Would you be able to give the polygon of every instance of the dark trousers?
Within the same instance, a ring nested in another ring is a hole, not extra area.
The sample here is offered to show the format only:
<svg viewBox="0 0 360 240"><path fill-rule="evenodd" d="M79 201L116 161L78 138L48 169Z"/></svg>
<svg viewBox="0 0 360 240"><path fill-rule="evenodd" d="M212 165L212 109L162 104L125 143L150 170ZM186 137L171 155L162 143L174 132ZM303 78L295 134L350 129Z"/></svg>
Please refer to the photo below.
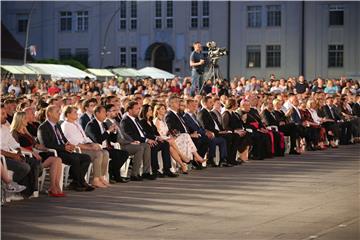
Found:
<svg viewBox="0 0 360 240"><path fill-rule="evenodd" d="M220 134L218 135L226 140L227 154L228 152L227 162L230 163L235 162L236 160L236 156L238 147L240 143L239 144L239 140L235 135L237 134L231 133L223 133L225 134Z"/></svg>
<svg viewBox="0 0 360 240"><path fill-rule="evenodd" d="M41 161L39 161L33 158L29 158L27 157L26 156L25 161L18 161L6 158L6 161L8 169L14 172L13 179L13 180L21 185L27 186L26 187L26 189L21 192L22 195L27 198L31 196L33 192L38 190L38 179L41 169Z"/></svg>
<svg viewBox="0 0 360 240"><path fill-rule="evenodd" d="M216 146L219 146L221 160L223 160L228 158L227 145L226 141L224 138L220 137L216 137L212 139L210 139L209 144L209 152L208 157L210 162L213 162L213 160L215 156L216 150Z"/></svg>
<svg viewBox="0 0 360 240"><path fill-rule="evenodd" d="M297 131L295 124L293 124L289 123L291 124L287 124L280 126L279 125L279 130L284 133L285 136L289 136L290 138L290 147L291 151L294 151L296 148L296 142L299 137L299 133Z"/></svg>
<svg viewBox="0 0 360 240"><path fill-rule="evenodd" d="M272 153L271 151L272 145L271 140L267 134L259 132L260 131L255 130L251 135L253 144L253 147L251 152L252 154L252 158L255 159L263 159L267 157L272 157Z"/></svg>
<svg viewBox="0 0 360 240"><path fill-rule="evenodd" d="M339 123L340 129L341 129L340 140L340 144L344 145L349 144L351 139L352 133L352 126L351 122L346 122L348 121Z"/></svg>
<svg viewBox="0 0 360 240"><path fill-rule="evenodd" d="M162 141L164 142L157 142L157 145L151 147L151 162L152 172L155 173L159 170L158 159L158 152L161 151L162 158L163 164L163 171L165 172L169 172L171 167L170 147L169 143L166 141Z"/></svg>
<svg viewBox="0 0 360 240"><path fill-rule="evenodd" d="M110 177L115 179L116 180L120 179L120 169L122 166L127 160L129 156L129 154L128 152L124 150L114 149L106 149L109 153L109 158L110 156L111 160L109 163L109 173Z"/></svg>
<svg viewBox="0 0 360 240"><path fill-rule="evenodd" d="M58 156L61 158L63 163L69 165L70 165L70 173L73 179L72 185L76 185L81 187L85 182L84 178L87 172L91 159L89 155L85 154L71 152L61 151L63 152L58 152Z"/></svg>
<svg viewBox="0 0 360 240"><path fill-rule="evenodd" d="M208 152L210 141L207 136L202 136L198 138L192 138L193 141L197 149L198 154L202 157L204 157L207 152Z"/></svg>

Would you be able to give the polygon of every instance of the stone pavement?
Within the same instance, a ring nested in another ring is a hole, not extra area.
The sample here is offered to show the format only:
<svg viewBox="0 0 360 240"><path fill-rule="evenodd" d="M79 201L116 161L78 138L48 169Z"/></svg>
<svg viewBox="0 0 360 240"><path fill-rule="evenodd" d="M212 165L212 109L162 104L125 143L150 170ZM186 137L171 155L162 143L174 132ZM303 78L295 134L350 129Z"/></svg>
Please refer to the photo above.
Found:
<svg viewBox="0 0 360 240"><path fill-rule="evenodd" d="M39 198L11 203L2 208L2 239L101 239L190 239L203 240L214 239L256 240L281 239L355 240L360 239L359 226L359 145L351 145L325 151L308 152L300 156L289 156L261 161L253 161L247 164L231 168L211 168L201 171L193 171L187 176L182 176L176 179L162 179L155 181L133 182L115 185L110 188L87 193L68 192L68 197L59 199L43 196Z"/></svg>

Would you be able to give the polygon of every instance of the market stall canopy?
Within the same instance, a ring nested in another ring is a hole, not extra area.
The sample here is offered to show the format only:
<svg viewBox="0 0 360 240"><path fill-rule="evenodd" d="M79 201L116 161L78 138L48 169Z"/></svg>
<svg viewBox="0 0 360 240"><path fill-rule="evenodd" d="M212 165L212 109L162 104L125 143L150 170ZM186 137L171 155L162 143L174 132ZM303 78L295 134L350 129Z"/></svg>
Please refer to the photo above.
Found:
<svg viewBox="0 0 360 240"><path fill-rule="evenodd" d="M145 76L148 76L154 79L172 79L176 77L176 76L166 71L153 67L146 67L139 70L137 71L141 74Z"/></svg>
<svg viewBox="0 0 360 240"><path fill-rule="evenodd" d="M67 65L53 64L27 64L24 66L28 67L33 70L37 73L43 75L50 75L53 80L58 80L62 79L69 80L80 79L84 79L85 77L89 77L89 78L94 80L97 78L93 75L88 73L71 66Z"/></svg>
<svg viewBox="0 0 360 240"><path fill-rule="evenodd" d="M134 78L146 76L147 75L142 75L139 71L133 68L115 68L110 70L117 75L123 77L132 77Z"/></svg>
<svg viewBox="0 0 360 240"><path fill-rule="evenodd" d="M1 69L6 71L12 74L17 75L37 75L37 72L23 65L24 66L10 65L1 65Z"/></svg>
<svg viewBox="0 0 360 240"><path fill-rule="evenodd" d="M96 76L97 79L102 80L107 80L109 77L109 79L116 76L114 75L116 74L114 74L110 71L106 69L101 69L89 68L85 70L86 72L91 73L91 74Z"/></svg>

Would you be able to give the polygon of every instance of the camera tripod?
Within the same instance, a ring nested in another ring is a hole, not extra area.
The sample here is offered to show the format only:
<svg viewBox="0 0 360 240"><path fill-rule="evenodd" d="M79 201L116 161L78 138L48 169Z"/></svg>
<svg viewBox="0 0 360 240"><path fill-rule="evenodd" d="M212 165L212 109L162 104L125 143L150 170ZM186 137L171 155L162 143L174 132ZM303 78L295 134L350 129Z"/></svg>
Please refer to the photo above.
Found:
<svg viewBox="0 0 360 240"><path fill-rule="evenodd" d="M216 80L221 79L223 79L222 76L219 66L217 63L212 63L212 61L209 65L209 67L208 71L204 73L203 81L202 86L200 89L199 93L201 94L205 85L208 80L211 80L211 82L213 86L216 84Z"/></svg>

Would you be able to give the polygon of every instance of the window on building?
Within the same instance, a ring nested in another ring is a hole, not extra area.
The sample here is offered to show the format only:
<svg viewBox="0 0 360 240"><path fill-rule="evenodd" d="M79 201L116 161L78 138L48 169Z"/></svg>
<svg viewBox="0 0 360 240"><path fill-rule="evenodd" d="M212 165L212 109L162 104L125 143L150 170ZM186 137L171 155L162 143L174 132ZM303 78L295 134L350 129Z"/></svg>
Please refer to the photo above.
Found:
<svg viewBox="0 0 360 240"><path fill-rule="evenodd" d="M132 47L131 50L130 56L131 60L131 67L133 68L137 68L137 49L136 47Z"/></svg>
<svg viewBox="0 0 360 240"><path fill-rule="evenodd" d="M281 26L281 5L270 5L268 6L267 7L267 26L271 27L280 26Z"/></svg>
<svg viewBox="0 0 360 240"><path fill-rule="evenodd" d="M198 1L191 1L191 28L197 28L198 26Z"/></svg>
<svg viewBox="0 0 360 240"><path fill-rule="evenodd" d="M328 48L328 67L343 67L343 58L344 50L343 45L329 45Z"/></svg>
<svg viewBox="0 0 360 240"><path fill-rule="evenodd" d="M126 28L127 21L126 16L126 1L121 1L120 4L120 28L121 30L125 30Z"/></svg>
<svg viewBox="0 0 360 240"><path fill-rule="evenodd" d="M87 48L76 48L75 51L75 56L74 58L80 62L85 66L88 66L88 59L89 55L88 50Z"/></svg>
<svg viewBox="0 0 360 240"><path fill-rule="evenodd" d="M130 18L131 16L130 23L130 29L137 29L137 2L135 1L131 1L131 11Z"/></svg>
<svg viewBox="0 0 360 240"><path fill-rule="evenodd" d="M335 5L331 4L330 6L329 4L329 25L332 26L340 26L344 25L344 9L343 5Z"/></svg>
<svg viewBox="0 0 360 240"><path fill-rule="evenodd" d="M120 66L124 67L125 65L126 67L126 48L124 47L120 47Z"/></svg>
<svg viewBox="0 0 360 240"><path fill-rule="evenodd" d="M247 7L248 21L248 27L250 28L254 28L261 27L261 6L249 6Z"/></svg>
<svg viewBox="0 0 360 240"><path fill-rule="evenodd" d="M72 12L67 11L64 11L60 12L60 31L72 31Z"/></svg>
<svg viewBox="0 0 360 240"><path fill-rule="evenodd" d="M267 46L266 47L266 67L280 67L281 65L281 46L279 45L269 45Z"/></svg>
<svg viewBox="0 0 360 240"><path fill-rule="evenodd" d="M173 1L171 0L172 1L167 1L166 7L167 6L166 23L166 27L169 28L173 28Z"/></svg>
<svg viewBox="0 0 360 240"><path fill-rule="evenodd" d="M261 46L259 45L250 45L248 46L247 47L247 68L252 68L261 67Z"/></svg>
<svg viewBox="0 0 360 240"><path fill-rule="evenodd" d="M210 8L209 4L209 1L203 1L202 4L202 27L204 28L208 28L209 26L209 11L210 13L209 6Z"/></svg>
<svg viewBox="0 0 360 240"><path fill-rule="evenodd" d="M77 11L77 31L86 31L88 30L89 20L88 15L88 11Z"/></svg>
<svg viewBox="0 0 360 240"><path fill-rule="evenodd" d="M70 48L60 48L59 51L59 59L61 60L68 59L72 57L71 50Z"/></svg>
<svg viewBox="0 0 360 240"><path fill-rule="evenodd" d="M162 4L161 6L162 2L160 1L156 1L155 4L155 28L157 29L161 29L162 27Z"/></svg>
<svg viewBox="0 0 360 240"><path fill-rule="evenodd" d="M27 28L28 18L28 14L17 14L17 29L19 33L26 32Z"/></svg>

